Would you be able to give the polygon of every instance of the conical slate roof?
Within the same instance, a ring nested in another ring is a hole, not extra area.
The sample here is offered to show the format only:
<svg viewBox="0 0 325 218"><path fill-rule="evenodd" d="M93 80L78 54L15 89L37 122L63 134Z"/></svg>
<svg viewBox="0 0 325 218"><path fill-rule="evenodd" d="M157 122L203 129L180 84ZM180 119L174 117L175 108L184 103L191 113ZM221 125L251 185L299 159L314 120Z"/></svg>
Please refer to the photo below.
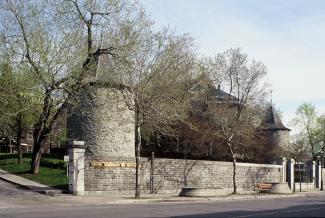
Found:
<svg viewBox="0 0 325 218"><path fill-rule="evenodd" d="M261 129L264 130L283 130L290 131L290 129L286 127L285 127L280 118L278 114L275 110L273 106L271 105L267 110L264 118L261 124Z"/></svg>

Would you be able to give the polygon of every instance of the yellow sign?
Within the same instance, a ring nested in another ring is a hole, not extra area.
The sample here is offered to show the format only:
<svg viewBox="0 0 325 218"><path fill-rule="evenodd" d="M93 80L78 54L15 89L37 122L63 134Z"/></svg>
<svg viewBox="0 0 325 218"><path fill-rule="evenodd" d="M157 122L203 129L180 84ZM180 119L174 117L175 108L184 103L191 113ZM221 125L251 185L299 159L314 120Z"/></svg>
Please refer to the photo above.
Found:
<svg viewBox="0 0 325 218"><path fill-rule="evenodd" d="M102 168L113 168L117 167L124 168L136 168L136 163L124 162L114 162L98 161L91 161L90 164L91 167ZM142 168L143 166L143 164L139 164L139 167Z"/></svg>

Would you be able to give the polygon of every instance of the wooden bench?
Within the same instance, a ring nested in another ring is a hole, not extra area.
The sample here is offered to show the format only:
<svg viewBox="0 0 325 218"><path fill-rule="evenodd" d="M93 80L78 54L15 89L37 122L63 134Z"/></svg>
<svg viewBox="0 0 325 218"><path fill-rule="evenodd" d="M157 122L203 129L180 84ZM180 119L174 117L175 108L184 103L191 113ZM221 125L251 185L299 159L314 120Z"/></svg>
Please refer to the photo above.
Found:
<svg viewBox="0 0 325 218"><path fill-rule="evenodd" d="M257 194L261 193L259 192L262 191L268 191L270 195L271 191L272 185L271 183L258 183L256 186L257 190Z"/></svg>

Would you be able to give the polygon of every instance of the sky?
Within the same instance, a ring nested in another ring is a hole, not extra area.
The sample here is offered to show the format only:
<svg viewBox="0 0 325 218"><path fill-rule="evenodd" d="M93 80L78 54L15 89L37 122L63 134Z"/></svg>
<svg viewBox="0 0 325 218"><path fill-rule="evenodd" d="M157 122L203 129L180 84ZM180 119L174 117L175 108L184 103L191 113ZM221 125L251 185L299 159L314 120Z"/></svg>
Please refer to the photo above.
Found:
<svg viewBox="0 0 325 218"><path fill-rule="evenodd" d="M283 121L285 125L294 117L297 107L304 102L312 103L320 114L325 114L325 0L195 0L140 0L147 12L154 21L157 28L168 25L176 29L178 33L189 33L195 40L195 44L200 55L211 56L231 48L240 48L252 58L263 62L268 70L267 79L273 91L273 103L282 111Z"/></svg>

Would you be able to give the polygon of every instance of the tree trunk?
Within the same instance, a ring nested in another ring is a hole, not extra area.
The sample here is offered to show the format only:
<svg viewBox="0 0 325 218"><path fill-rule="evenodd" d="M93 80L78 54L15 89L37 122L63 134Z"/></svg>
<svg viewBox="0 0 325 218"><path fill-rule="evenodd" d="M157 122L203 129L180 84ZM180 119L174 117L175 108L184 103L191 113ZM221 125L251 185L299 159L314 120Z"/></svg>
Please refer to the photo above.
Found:
<svg viewBox="0 0 325 218"><path fill-rule="evenodd" d="M140 157L140 153L141 143L138 141L141 140L140 131L140 126L136 127L136 136L138 139L136 141L136 176L135 193L135 198L140 198L140 194L139 179L139 173Z"/></svg>
<svg viewBox="0 0 325 218"><path fill-rule="evenodd" d="M22 126L22 120L21 115L18 115L16 122L17 120L17 132L16 139L17 143L18 159L18 164L20 165L22 162L22 154L21 143L22 129L23 131Z"/></svg>
<svg viewBox="0 0 325 218"><path fill-rule="evenodd" d="M180 150L180 141L179 143L180 139L179 141L179 136L177 136L176 139L176 152L179 152Z"/></svg>
<svg viewBox="0 0 325 218"><path fill-rule="evenodd" d="M311 148L312 152L313 161L316 161L317 158L316 157L314 149L314 146L311 142L311 146L312 150Z"/></svg>
<svg viewBox="0 0 325 218"><path fill-rule="evenodd" d="M32 157L31 168L31 173L36 174L40 173L39 172L39 169L42 152L43 145L45 144L46 136L45 138L43 131L42 133L41 129L36 128L38 129L34 129L33 136L34 140L34 144Z"/></svg>
<svg viewBox="0 0 325 218"><path fill-rule="evenodd" d="M135 191L135 198L140 198L140 194L139 179L139 174L140 158L141 140L140 124L141 126L140 117L139 109L136 104L135 115L135 147L136 165L136 172Z"/></svg>
<svg viewBox="0 0 325 218"><path fill-rule="evenodd" d="M160 136L158 132L156 132L156 142L159 149L161 148L160 140Z"/></svg>
<svg viewBox="0 0 325 218"><path fill-rule="evenodd" d="M186 162L188 162L187 157L187 153L185 153L184 156L185 162L183 174L183 184L186 188L188 184L187 182L187 178L186 171L188 163Z"/></svg>
<svg viewBox="0 0 325 218"><path fill-rule="evenodd" d="M212 158L212 154L213 142L210 142L209 144L208 155L210 161Z"/></svg>
<svg viewBox="0 0 325 218"><path fill-rule="evenodd" d="M38 142L34 142L34 146L33 150L31 166L31 173L36 174L40 173L39 172L40 160L41 160L42 148L41 144Z"/></svg>
<svg viewBox="0 0 325 218"><path fill-rule="evenodd" d="M237 194L237 190L236 177L236 155L234 151L232 146L231 141L228 137L227 140L227 144L231 154L233 161L233 194ZM230 138L232 138L231 136Z"/></svg>
<svg viewBox="0 0 325 218"><path fill-rule="evenodd" d="M10 137L9 140L9 146L10 154L13 153L12 146L12 141Z"/></svg>
<svg viewBox="0 0 325 218"><path fill-rule="evenodd" d="M233 194L237 194L237 190L236 177L236 159L235 155L231 155L233 156Z"/></svg>

